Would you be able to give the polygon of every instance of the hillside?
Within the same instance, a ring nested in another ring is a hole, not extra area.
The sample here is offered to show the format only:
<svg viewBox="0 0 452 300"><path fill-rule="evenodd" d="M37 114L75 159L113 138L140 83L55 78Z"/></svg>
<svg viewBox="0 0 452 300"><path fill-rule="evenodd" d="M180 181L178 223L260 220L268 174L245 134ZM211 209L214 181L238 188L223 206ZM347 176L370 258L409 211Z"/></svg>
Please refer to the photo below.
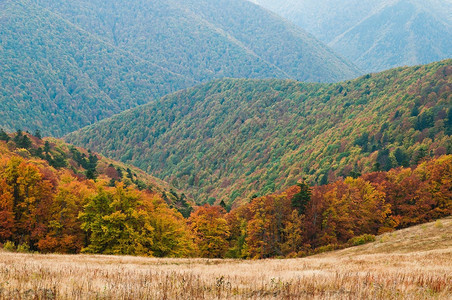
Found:
<svg viewBox="0 0 452 300"><path fill-rule="evenodd" d="M377 236L375 242L369 243L355 247L351 247L322 255L325 257L349 257L357 255L382 255L395 253L412 254L422 251L436 253L449 252L452 245L452 217L448 217L427 223L384 234Z"/></svg>
<svg viewBox="0 0 452 300"><path fill-rule="evenodd" d="M60 136L125 110L151 101L169 93L215 78L229 77L272 78L291 78L312 81L334 81L355 76L358 69L337 56L328 48L303 31L257 6L241 0L229 1L212 0L198 1L153 1L137 0L125 2L121 1L83 1L7 0L0 3L0 81L0 126L11 132L19 128L32 131L39 129L46 135Z"/></svg>
<svg viewBox="0 0 452 300"><path fill-rule="evenodd" d="M253 1L285 17L306 30L367 72L378 71L394 67L408 65L423 64L452 57L452 42L450 38L452 34L452 1L429 0L425 1L403 0L368 1L348 0L344 1L330 0L320 2L311 0L296 1L254 0Z"/></svg>
<svg viewBox="0 0 452 300"><path fill-rule="evenodd" d="M179 196L172 190L168 192L153 184L146 185L134 171L101 160L94 154L60 142L55 143L20 132L10 135L0 131L0 245L9 250L23 252L30 251L70 253L122 254L152 256L228 258L248 258L299 257L360 244L375 240L375 235L449 216L452 212L452 154L425 161L414 168L398 168L385 172L368 173L356 178L349 177L326 185L310 187L304 181L283 191L251 199L227 212L224 201L218 206L205 205L196 207L193 211L183 194ZM174 206L188 218L184 219Z"/></svg>
<svg viewBox="0 0 452 300"><path fill-rule="evenodd" d="M6 248L22 251L38 251L42 253L78 253L83 252L94 253L165 256L187 256L192 250L191 240L183 216L175 208L188 215L192 208L183 195L179 195L162 182L131 167L100 157L96 154L67 144L59 140L41 138L38 131L35 136L19 131L10 135L0 130L0 243Z"/></svg>
<svg viewBox="0 0 452 300"><path fill-rule="evenodd" d="M0 157L4 162L8 162L14 159L21 160L31 165L39 166L44 175L52 177L52 183L62 180L64 181L63 177L68 176L87 185L91 185L93 180L101 185L114 187L118 182L137 190L145 190L157 194L165 200L167 204L178 209L183 213L187 215L191 212L191 202L181 193L162 180L156 178L133 166L107 158L91 151L68 144L62 140L53 138L41 138L40 132L36 132L34 135L20 131L9 135L0 129Z"/></svg>
<svg viewBox="0 0 452 300"><path fill-rule="evenodd" d="M214 298L229 299L314 299L318 298L339 299L349 298L360 299L448 299L452 297L451 281L452 229L451 217L434 222L379 236L374 243L299 259L273 259L248 261L240 260L186 259L163 259L122 256L118 257L93 255L47 255L11 253L0 251L0 259L5 265L0 268L0 281L10 283L2 289L1 296L7 298L31 296L38 298L51 298L54 294L61 298L90 298L119 299L124 298L147 299L163 298L170 299L210 299Z"/></svg>
<svg viewBox="0 0 452 300"><path fill-rule="evenodd" d="M290 78L307 81L334 81L353 77L358 69L336 56L333 52L304 31L263 9L244 0L178 0L162 1L136 0L127 2L116 0L107 2L100 0L90 1L84 0L75 2L64 0L57 1L43 0L33 0L38 4L60 15L104 40L143 58L155 62L168 69L199 81L203 81L226 77Z"/></svg>
<svg viewBox="0 0 452 300"><path fill-rule="evenodd" d="M14 131L20 128L32 131L40 129L43 134L59 136L127 109L139 105L186 86L193 84L193 80L173 73L159 66L128 53L103 41L50 12L27 1L8 1L0 2L0 22L2 30L0 32L0 79L2 83L0 87L0 126L9 131Z"/></svg>
<svg viewBox="0 0 452 300"><path fill-rule="evenodd" d="M302 83L288 80L255 80L235 79L219 80L167 96L156 102L131 110L68 135L67 140L78 145L82 145L116 159L133 164L187 192L199 203L218 203L222 200L230 206L236 201L270 193L291 185L305 177L308 182L324 184L345 176L354 176L376 170L388 170L393 167L417 165L425 157L451 153L452 113L451 105L452 73L452 59L423 66L395 69L380 73L366 75L355 80L333 84Z"/></svg>

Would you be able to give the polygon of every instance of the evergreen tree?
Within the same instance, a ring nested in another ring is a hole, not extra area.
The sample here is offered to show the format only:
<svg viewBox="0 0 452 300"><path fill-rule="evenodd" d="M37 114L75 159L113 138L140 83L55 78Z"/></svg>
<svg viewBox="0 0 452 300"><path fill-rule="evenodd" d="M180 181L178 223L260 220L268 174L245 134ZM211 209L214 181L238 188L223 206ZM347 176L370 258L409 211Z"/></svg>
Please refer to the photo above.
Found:
<svg viewBox="0 0 452 300"><path fill-rule="evenodd" d="M311 190L309 186L305 182L305 181L300 182L302 183L298 183L299 189L300 187L300 192L294 195L292 199L292 207L298 210L299 214L302 215L304 214L306 209L306 205L310 202L311 198Z"/></svg>
<svg viewBox="0 0 452 300"><path fill-rule="evenodd" d="M8 142L10 139L9 135L2 129L0 129L0 140L2 140Z"/></svg>
<svg viewBox="0 0 452 300"><path fill-rule="evenodd" d="M42 139L42 137L41 133L39 129L36 129L35 134L34 132L34 136L38 138L38 139Z"/></svg>

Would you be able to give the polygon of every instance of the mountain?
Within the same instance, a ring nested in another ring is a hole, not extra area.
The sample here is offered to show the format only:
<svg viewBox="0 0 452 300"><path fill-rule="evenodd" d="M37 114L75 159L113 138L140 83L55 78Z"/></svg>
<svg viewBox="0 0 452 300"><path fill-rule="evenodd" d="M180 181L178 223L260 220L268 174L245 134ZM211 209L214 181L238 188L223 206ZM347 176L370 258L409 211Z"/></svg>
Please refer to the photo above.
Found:
<svg viewBox="0 0 452 300"><path fill-rule="evenodd" d="M21 128L33 130L40 129L43 134L59 136L129 108L146 103L150 100L194 83L194 81L173 73L159 66L124 51L105 42L43 8L26 1L1 1L0 6L1 41L0 62L0 76L2 83L0 90L0 110L1 117L0 126L10 131Z"/></svg>
<svg viewBox="0 0 452 300"><path fill-rule="evenodd" d="M327 47L305 32L280 18L253 4L240 0L229 1L219 0L189 1L149 1L141 0L127 1L85 1L8 0L0 2L0 76L2 83L0 87L0 126L11 132L19 128L30 130L40 129L43 134L60 136L122 111L148 102L175 91L201 82L223 77L290 78L311 81L335 81L355 76L358 69L336 55Z"/></svg>
<svg viewBox="0 0 452 300"><path fill-rule="evenodd" d="M417 165L424 157L452 153L452 113L451 105L452 75L452 59L422 66L399 68L375 74L370 74L351 81L331 84L305 83L288 80L260 80L232 79L218 80L164 97L158 101L128 111L68 135L66 139L72 143L81 145L122 161L133 164L187 192L199 202L217 203L222 200L227 204L272 192L294 184L304 177L308 182L325 184L343 176L354 176L375 170L388 170L393 167Z"/></svg>
<svg viewBox="0 0 452 300"><path fill-rule="evenodd" d="M57 1L43 0L34 0L40 5L63 16L75 24L117 46L183 75L202 81L225 77L274 77L313 81L334 81L352 77L357 71L304 31L259 7L243 0L176 0L162 1L136 0L127 2L116 0L107 2L100 0L89 1L85 0L75 2L64 0Z"/></svg>
<svg viewBox="0 0 452 300"><path fill-rule="evenodd" d="M426 1L404 0L367 1L349 0L343 1L333 0L319 1L307 0L297 1L293 0L283 1L255 0L255 2L285 17L306 30L367 72L379 71L398 66L423 64L452 57L452 1L430 0Z"/></svg>

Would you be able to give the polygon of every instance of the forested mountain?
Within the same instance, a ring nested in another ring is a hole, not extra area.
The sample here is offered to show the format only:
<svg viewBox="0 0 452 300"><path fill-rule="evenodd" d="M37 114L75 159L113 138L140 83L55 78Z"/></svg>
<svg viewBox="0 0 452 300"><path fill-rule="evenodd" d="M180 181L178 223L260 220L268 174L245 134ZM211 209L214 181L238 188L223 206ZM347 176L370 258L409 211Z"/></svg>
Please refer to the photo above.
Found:
<svg viewBox="0 0 452 300"><path fill-rule="evenodd" d="M307 33L293 25L253 4L243 0L161 0L153 1L145 0L123 1L115 0L106 2L102 0L67 1L35 0L40 5L58 13L84 29L117 46L183 75L202 81L224 77L267 77L290 78L307 81L333 81L353 77L356 72L355 68L341 59Z"/></svg>
<svg viewBox="0 0 452 300"><path fill-rule="evenodd" d="M381 1L363 0L328 0L324 1L304 0L252 0L255 2L285 17L303 28L366 71L379 71L393 67L428 63L452 57L452 0L429 0L425 1L407 0L387 0Z"/></svg>
<svg viewBox="0 0 452 300"><path fill-rule="evenodd" d="M295 183L302 178L312 183L334 182L338 178L379 170L388 170L393 167L416 165L425 157L452 153L452 59L423 66L399 68L376 74L370 74L351 81L332 84L301 83L289 80L257 80L235 79L219 80L170 95L157 101L123 113L68 135L66 140L100 152L107 156L131 163L188 192L199 202L219 203L222 199L227 205L259 195L264 195Z"/></svg>
<svg viewBox="0 0 452 300"><path fill-rule="evenodd" d="M135 106L146 103L150 100L194 83L194 81L173 73L148 61L142 59L105 42L43 8L26 1L1 1L0 6L0 76L2 83L0 87L0 126L9 131L24 128L33 131L38 128L46 135L50 134L58 136Z"/></svg>
<svg viewBox="0 0 452 300"><path fill-rule="evenodd" d="M143 0L123 1L83 1L8 0L0 2L0 77L2 81L0 88L0 126L11 132L19 128L31 130L39 129L45 134L59 136L122 111L150 101L164 95L200 82L222 77L289 78L311 81L334 81L355 76L358 69L337 56L328 48L300 29L293 25L255 5L242 0L227 1L221 0L187 1L147 1Z"/></svg>

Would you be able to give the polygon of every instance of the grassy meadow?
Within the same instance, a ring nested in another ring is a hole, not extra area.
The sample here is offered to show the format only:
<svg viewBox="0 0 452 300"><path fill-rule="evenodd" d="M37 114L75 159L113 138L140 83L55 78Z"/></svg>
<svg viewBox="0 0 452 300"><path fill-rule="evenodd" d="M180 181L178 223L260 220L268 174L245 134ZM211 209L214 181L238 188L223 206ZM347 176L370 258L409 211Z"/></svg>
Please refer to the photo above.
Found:
<svg viewBox="0 0 452 300"><path fill-rule="evenodd" d="M123 256L76 255L47 255L15 253L0 251L0 299L452 299L452 216L438 221L378 236L373 243L299 259L239 260L150 258Z"/></svg>

